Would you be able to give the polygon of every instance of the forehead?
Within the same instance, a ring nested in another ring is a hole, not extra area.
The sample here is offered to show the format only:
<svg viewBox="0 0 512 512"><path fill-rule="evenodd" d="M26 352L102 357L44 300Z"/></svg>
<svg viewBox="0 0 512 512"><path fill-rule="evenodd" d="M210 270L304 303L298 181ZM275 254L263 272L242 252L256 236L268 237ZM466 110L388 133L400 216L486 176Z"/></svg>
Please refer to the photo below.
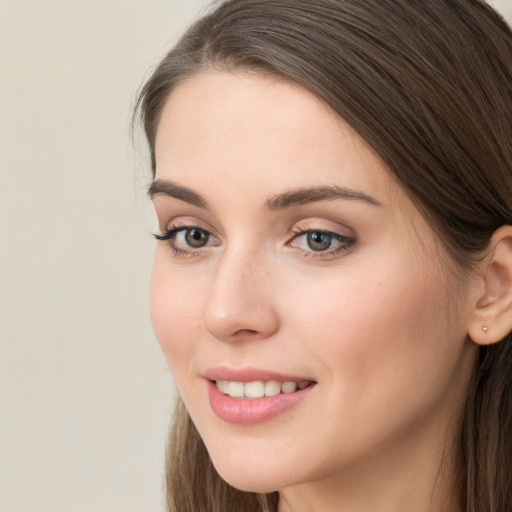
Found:
<svg viewBox="0 0 512 512"><path fill-rule="evenodd" d="M399 187L380 159L349 126L313 95L297 85L271 77L245 73L209 72L194 76L176 87L164 106L156 138L156 178L177 181L187 186L203 190L212 184L222 182L240 186L239 191L278 193L283 189L331 184L355 188L367 192L372 191L382 203L390 202Z"/></svg>

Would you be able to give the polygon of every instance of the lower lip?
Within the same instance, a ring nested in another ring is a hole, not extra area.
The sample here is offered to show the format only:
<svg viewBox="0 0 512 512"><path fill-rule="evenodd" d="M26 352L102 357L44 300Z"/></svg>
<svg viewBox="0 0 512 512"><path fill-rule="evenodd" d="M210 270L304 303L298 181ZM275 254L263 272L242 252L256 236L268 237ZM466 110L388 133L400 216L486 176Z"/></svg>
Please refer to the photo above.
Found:
<svg viewBox="0 0 512 512"><path fill-rule="evenodd" d="M266 397L254 399L237 399L223 393L219 390L214 382L208 380L208 393L211 406L215 414L224 421L230 423L244 425L252 425L268 421L300 403L316 385L311 385L304 389L287 394L281 394L271 397Z"/></svg>

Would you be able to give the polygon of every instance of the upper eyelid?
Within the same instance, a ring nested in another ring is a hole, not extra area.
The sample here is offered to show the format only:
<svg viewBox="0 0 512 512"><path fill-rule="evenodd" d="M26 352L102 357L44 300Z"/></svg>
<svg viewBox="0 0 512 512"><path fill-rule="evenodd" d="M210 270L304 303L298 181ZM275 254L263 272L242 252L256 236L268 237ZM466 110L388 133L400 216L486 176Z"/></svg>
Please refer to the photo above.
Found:
<svg viewBox="0 0 512 512"><path fill-rule="evenodd" d="M293 239L312 233L319 233L331 235L335 238L354 239L355 237L351 235L330 230L320 229L309 229L307 230L301 230L294 233Z"/></svg>
<svg viewBox="0 0 512 512"><path fill-rule="evenodd" d="M293 241L298 239L310 233L314 233L314 232L326 234L330 235L341 243L343 239L347 243L353 243L357 242L356 236L336 232L328 230L316 229L307 229L309 230L300 231L296 232L292 238L286 243L290 245Z"/></svg>
<svg viewBox="0 0 512 512"><path fill-rule="evenodd" d="M303 224L297 221L291 229L291 234L297 235L297 234L317 231L342 236L349 238L355 238L356 234L353 229L341 224L336 223L337 227L334 227L332 222L328 222L326 226L326 221L316 220L305 220Z"/></svg>
<svg viewBox="0 0 512 512"><path fill-rule="evenodd" d="M205 232L211 237L215 239L220 238L214 234L209 230L197 225L191 224L186 225L168 225L163 231L164 235L171 233L175 235L181 232L186 231L190 229L194 229Z"/></svg>
<svg viewBox="0 0 512 512"><path fill-rule="evenodd" d="M220 245L214 242L219 240L218 238L207 230L197 227L199 226L189 225L177 226L173 227L168 225L168 227L160 234L154 234L156 239L167 243L172 249L176 256L191 256L196 254L200 254L203 250L212 245ZM178 234L189 229L197 229L207 233L209 238L213 240L213 244L208 243L204 246L196 248L190 246L180 247L178 246L182 244L176 244L176 238Z"/></svg>
<svg viewBox="0 0 512 512"><path fill-rule="evenodd" d="M173 230L180 229L195 228L204 231L208 232L214 236L218 236L215 229L205 222L197 219L184 217L185 218L179 218L179 217L166 222L164 222L159 220L159 224L163 232L167 232Z"/></svg>
<svg viewBox="0 0 512 512"><path fill-rule="evenodd" d="M357 238L356 234L353 229L343 224L329 220L320 218L306 219L295 221L287 230L288 243L291 239L303 233L314 231L318 231L348 238ZM193 216L183 216L169 220L159 219L160 231L163 235L169 231L195 228L206 232L218 239L224 238L222 231L215 228L205 221Z"/></svg>

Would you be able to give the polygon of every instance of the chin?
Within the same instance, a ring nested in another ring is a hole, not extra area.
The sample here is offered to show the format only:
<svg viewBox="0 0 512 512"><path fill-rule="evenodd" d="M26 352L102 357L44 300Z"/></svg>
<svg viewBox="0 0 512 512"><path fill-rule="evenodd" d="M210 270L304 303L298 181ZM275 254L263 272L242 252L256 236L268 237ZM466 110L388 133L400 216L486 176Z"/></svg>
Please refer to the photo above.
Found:
<svg viewBox="0 0 512 512"><path fill-rule="evenodd" d="M223 456L223 460L217 462L214 457L212 461L221 478L231 486L242 491L256 493L268 493L276 491L295 483L290 481L290 471L286 469L273 464L259 463L256 461L250 462L242 457L240 462L227 461Z"/></svg>
<svg viewBox="0 0 512 512"><path fill-rule="evenodd" d="M269 493L280 490L287 485L282 485L273 478L252 475L234 472L227 470L229 471L218 471L222 479L231 486L241 491L255 493Z"/></svg>

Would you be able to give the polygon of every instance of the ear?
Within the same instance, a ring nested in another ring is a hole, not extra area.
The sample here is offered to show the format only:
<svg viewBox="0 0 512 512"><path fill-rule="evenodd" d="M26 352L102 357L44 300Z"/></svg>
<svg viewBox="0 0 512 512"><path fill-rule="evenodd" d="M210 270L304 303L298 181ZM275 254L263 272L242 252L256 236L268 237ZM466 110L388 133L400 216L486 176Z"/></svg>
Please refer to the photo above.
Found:
<svg viewBox="0 0 512 512"><path fill-rule="evenodd" d="M511 332L512 328L512 226L505 225L498 229L491 238L489 245L489 252L481 263L481 273L478 279L478 297L473 310L470 315L468 325L468 335L476 343L480 345L486 345L498 342Z"/></svg>

